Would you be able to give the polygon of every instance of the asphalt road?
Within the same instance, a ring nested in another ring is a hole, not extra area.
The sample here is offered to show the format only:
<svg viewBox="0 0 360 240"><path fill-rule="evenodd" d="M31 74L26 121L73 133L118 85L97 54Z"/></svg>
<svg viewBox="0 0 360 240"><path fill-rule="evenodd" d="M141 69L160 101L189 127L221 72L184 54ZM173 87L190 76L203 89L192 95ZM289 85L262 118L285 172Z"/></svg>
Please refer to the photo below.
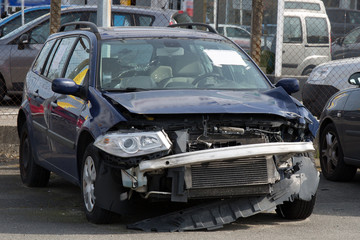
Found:
<svg viewBox="0 0 360 240"><path fill-rule="evenodd" d="M348 183L338 183L330 182L322 178L320 182L315 209L311 217L303 221L289 221L278 218L275 212L263 213L247 218L239 219L235 222L215 231L205 231L165 233L145 232L127 229L126 224L154 215L163 210L163 206L145 207L131 216L119 217L115 218L113 224L105 225L95 225L87 222L83 214L80 193L79 189L56 176L52 176L48 187L44 188L31 189L23 186L19 177L17 160L0 160L0 239L70 239L74 240L79 239L160 239L174 239L178 240L185 239L219 239L223 240L228 239L288 239L358 239L360 235L359 221L360 217L360 171L357 175L355 181Z"/></svg>

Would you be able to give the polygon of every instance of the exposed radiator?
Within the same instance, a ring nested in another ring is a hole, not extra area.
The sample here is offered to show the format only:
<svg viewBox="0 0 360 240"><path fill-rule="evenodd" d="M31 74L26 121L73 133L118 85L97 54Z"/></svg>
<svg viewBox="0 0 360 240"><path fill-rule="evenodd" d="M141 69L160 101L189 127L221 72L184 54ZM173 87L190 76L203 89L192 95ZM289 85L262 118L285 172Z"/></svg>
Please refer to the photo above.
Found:
<svg viewBox="0 0 360 240"><path fill-rule="evenodd" d="M274 165L271 158L266 159L265 157L257 157L259 158L240 159L229 161L225 161L213 162L205 164L191 165L191 184L187 185L192 189L214 188L225 187L236 187L268 184L274 181Z"/></svg>

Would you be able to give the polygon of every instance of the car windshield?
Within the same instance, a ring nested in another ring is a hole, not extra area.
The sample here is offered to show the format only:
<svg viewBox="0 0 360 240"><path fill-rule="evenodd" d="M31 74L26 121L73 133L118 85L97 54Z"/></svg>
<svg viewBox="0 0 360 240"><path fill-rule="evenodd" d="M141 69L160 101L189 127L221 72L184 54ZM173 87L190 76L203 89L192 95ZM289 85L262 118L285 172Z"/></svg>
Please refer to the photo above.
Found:
<svg viewBox="0 0 360 240"><path fill-rule="evenodd" d="M153 39L131 39L111 40L103 41L101 48L101 55L99 83L101 89L108 91L128 91L158 89L222 89L241 90L246 89L251 90L260 89L265 90L271 88L269 83L248 56L233 44L229 42L209 39L161 38Z"/></svg>

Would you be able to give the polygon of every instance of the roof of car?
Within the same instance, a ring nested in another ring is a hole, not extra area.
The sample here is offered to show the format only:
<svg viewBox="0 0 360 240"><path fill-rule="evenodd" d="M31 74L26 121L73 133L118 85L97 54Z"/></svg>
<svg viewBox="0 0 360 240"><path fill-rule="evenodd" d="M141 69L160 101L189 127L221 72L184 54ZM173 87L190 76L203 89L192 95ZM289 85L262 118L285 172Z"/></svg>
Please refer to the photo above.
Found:
<svg viewBox="0 0 360 240"><path fill-rule="evenodd" d="M128 12L134 12L139 13L137 12L147 13L145 12L152 13L174 13L179 12L178 10L168 9L164 9L154 8L142 6L130 6L116 5L112 5L111 8L113 10L125 10ZM62 10L69 9L73 9L90 10L97 9L97 6L95 5L87 5L85 6L71 6L67 7L64 9Z"/></svg>
<svg viewBox="0 0 360 240"><path fill-rule="evenodd" d="M131 38L156 38L160 37L177 38L181 37L202 38L208 38L220 40L224 40L224 37L220 35L205 31L189 29L181 28L159 27L149 27L132 26L128 27L108 27L106 28L102 27L98 27L99 34L102 39L108 39ZM55 38L59 35L73 34L74 32L85 31L80 29L78 30L61 32L53 35Z"/></svg>

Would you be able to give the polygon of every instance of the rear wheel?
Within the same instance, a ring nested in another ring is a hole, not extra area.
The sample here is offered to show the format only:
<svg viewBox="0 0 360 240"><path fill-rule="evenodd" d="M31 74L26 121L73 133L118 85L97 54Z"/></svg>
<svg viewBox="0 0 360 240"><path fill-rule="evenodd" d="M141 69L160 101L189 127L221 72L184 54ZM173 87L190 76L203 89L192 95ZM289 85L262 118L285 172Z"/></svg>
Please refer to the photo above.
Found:
<svg viewBox="0 0 360 240"><path fill-rule="evenodd" d="M6 93L6 86L4 80L0 78L0 100L1 102L4 98Z"/></svg>
<svg viewBox="0 0 360 240"><path fill-rule="evenodd" d="M335 126L332 124L328 124L324 129L320 137L320 162L322 173L327 179L335 181L348 181L352 180L355 174L357 169L356 167L345 164L344 159L343 153L341 145Z"/></svg>
<svg viewBox="0 0 360 240"><path fill-rule="evenodd" d="M286 219L297 220L302 220L307 218L312 214L315 203L316 198L314 195L310 201L306 201L298 199L296 199L292 202L285 202L282 204L277 206L276 211L279 216Z"/></svg>
<svg viewBox="0 0 360 240"><path fill-rule="evenodd" d="M86 148L82 164L82 184L81 184L86 217L89 221L96 224L100 224L109 223L111 220L111 212L99 207L96 201L95 191L98 173L99 173L99 159L97 150L92 143Z"/></svg>
<svg viewBox="0 0 360 240"><path fill-rule="evenodd" d="M28 131L26 124L24 124L21 132L19 152L20 154L19 160L20 170L20 174L22 181L26 186L33 187L44 187L48 184L50 175L50 171L47 170L40 166L35 163L32 151L31 143L29 138Z"/></svg>

